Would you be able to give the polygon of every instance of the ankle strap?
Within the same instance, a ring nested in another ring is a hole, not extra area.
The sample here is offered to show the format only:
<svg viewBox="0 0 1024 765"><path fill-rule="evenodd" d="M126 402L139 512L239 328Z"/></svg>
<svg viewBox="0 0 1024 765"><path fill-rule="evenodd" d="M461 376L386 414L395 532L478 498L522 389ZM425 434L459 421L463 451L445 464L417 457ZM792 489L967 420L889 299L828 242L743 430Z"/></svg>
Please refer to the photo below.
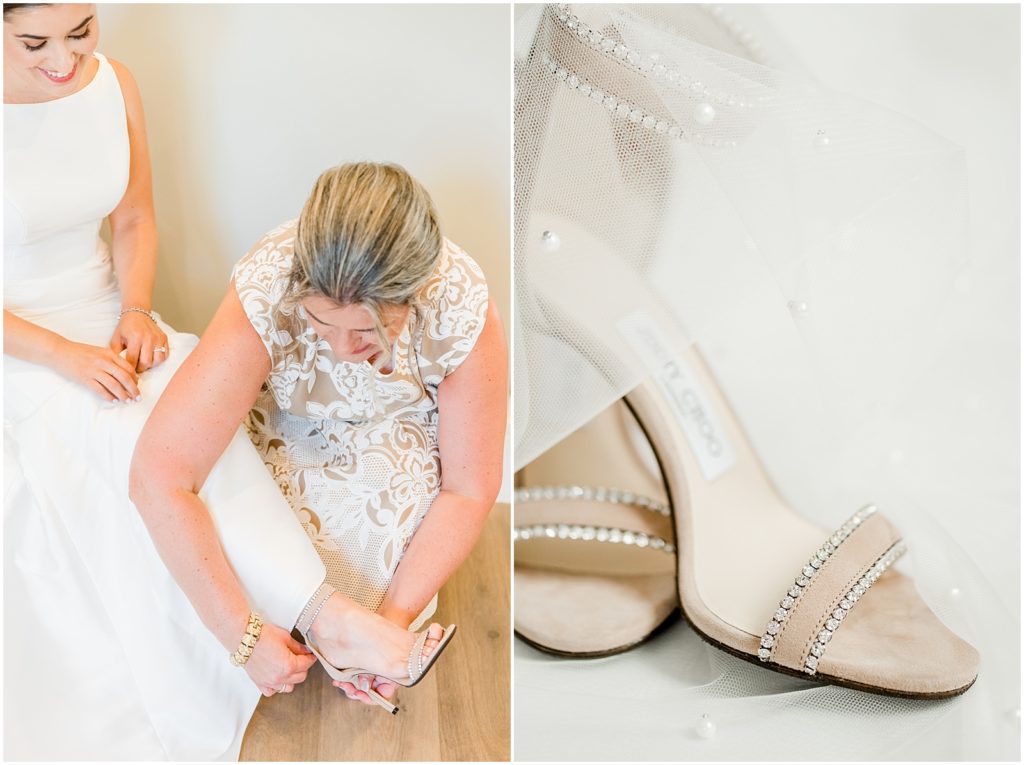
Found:
<svg viewBox="0 0 1024 765"><path fill-rule="evenodd" d="M325 582L320 586L307 603L296 622L295 627L301 634L305 636L318 615L323 606L334 592L336 591L334 587Z"/></svg>

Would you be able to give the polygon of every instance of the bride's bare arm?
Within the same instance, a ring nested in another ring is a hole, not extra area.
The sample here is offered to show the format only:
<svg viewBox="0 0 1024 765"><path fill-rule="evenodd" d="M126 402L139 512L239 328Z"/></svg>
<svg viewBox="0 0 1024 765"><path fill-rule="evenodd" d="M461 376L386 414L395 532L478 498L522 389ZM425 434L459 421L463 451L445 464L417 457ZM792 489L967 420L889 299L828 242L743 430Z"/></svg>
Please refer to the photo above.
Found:
<svg viewBox="0 0 1024 765"><path fill-rule="evenodd" d="M268 353L246 316L232 284L197 348L180 367L155 407L137 443L130 470L129 491L165 564L182 588L205 625L228 651L234 651L243 635L250 610L242 587L226 559L209 512L198 494L214 464L222 454L254 401L271 367ZM313 661L283 629L267 624L245 669L261 689L301 682Z"/></svg>
<svg viewBox="0 0 1024 765"><path fill-rule="evenodd" d="M500 489L508 391L508 370L507 349L500 319L493 301L489 304L484 327L473 349L457 370L444 379L438 390L438 435L442 477L441 490L413 537L397 569L378 613L403 626L408 626L466 558L474 545Z"/></svg>
<svg viewBox="0 0 1024 765"><path fill-rule="evenodd" d="M111 254L122 297L122 308L132 307L150 310L157 263L157 231L152 194L151 170L142 102L138 88L132 75L124 65L112 60L111 65L117 76L125 104L130 154L130 173L127 189L117 206L108 216L111 232ZM124 349L126 360L141 372L165 360L166 352L154 352L158 348L166 348L167 337L157 324L143 313L129 311L121 317L110 341L110 347L117 353Z"/></svg>
<svg viewBox="0 0 1024 765"><path fill-rule="evenodd" d="M138 376L133 365L108 348L73 342L62 336L4 310L4 353L20 359L51 368L63 376L80 384L107 400L129 401L140 395L137 385Z"/></svg>
<svg viewBox="0 0 1024 765"><path fill-rule="evenodd" d="M166 334L149 317L137 312L126 313L119 321L108 348L75 342L4 310L4 353L47 367L91 390L104 399L128 401L139 396L136 369L142 371L154 365L153 349L167 344ZM150 167L141 99L134 80L126 67L111 60L124 96L130 152L128 186L121 200L109 217L112 236L112 256L122 296L122 307L150 308L156 266L157 240ZM119 355L123 348L127 350L124 359ZM166 356L161 353L156 361L162 361Z"/></svg>

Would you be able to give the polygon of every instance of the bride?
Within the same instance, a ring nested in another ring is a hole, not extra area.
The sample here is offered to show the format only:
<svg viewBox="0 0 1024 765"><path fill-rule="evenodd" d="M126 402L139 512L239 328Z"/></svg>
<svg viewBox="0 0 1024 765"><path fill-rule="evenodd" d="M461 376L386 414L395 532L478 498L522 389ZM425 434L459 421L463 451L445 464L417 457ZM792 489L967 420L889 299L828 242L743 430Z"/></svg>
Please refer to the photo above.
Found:
<svg viewBox="0 0 1024 765"><path fill-rule="evenodd" d="M4 4L4 88L5 618L5 757L40 759L235 759L259 695L292 690L316 659L288 633L302 616L349 665L399 677L416 636L336 592L323 602L325 568L244 432L238 428L199 492L209 511L224 557L241 584L230 596L241 596L267 620L249 657L241 645L247 622L204 623L197 613L230 597L199 560L171 577L128 494L129 464L140 432L161 393L198 341L167 326L150 308L157 250L146 135L139 92L127 68L95 52L100 29L94 5ZM110 223L111 247L98 236L104 218ZM190 590L198 582L202 596L189 601L179 584ZM429 657L437 641L426 639L419 658ZM203 444L185 441L175 447L188 453Z"/></svg>

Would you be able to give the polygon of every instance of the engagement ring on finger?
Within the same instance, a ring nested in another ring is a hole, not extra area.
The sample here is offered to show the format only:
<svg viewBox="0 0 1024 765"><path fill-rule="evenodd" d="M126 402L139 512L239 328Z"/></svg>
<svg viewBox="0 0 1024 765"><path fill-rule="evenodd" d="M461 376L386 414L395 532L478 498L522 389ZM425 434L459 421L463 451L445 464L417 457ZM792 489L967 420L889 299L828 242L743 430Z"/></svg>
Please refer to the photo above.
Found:
<svg viewBox="0 0 1024 765"><path fill-rule="evenodd" d="M168 350L166 346L158 346L153 349L154 353L158 352L166 354L168 353Z"/></svg>

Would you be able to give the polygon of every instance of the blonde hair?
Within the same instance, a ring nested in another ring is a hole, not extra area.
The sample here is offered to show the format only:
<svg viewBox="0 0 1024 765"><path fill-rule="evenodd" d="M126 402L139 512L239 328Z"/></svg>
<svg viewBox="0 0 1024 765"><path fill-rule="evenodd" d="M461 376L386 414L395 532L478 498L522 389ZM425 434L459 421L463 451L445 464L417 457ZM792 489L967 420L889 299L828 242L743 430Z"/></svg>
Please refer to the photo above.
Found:
<svg viewBox="0 0 1024 765"><path fill-rule="evenodd" d="M361 162L339 165L321 174L304 206L297 223L292 270L290 274L286 300L293 305L309 295L322 295L342 305L358 304L370 312L383 351L373 365L377 371L391 359L391 346L381 314L387 306L415 306L416 296L435 269L441 251L442 237L436 211L428 192L403 168L395 164Z"/></svg>

